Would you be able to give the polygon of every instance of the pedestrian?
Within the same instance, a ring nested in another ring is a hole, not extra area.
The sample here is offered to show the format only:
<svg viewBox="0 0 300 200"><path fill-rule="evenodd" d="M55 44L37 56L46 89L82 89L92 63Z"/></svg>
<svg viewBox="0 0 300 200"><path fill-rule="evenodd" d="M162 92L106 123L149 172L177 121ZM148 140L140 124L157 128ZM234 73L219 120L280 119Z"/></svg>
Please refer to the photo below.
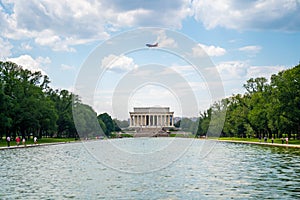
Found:
<svg viewBox="0 0 300 200"><path fill-rule="evenodd" d="M36 146L37 142L37 137L34 137L34 143Z"/></svg>
<svg viewBox="0 0 300 200"><path fill-rule="evenodd" d="M281 137L282 144L284 144L284 139L285 138Z"/></svg>
<svg viewBox="0 0 300 200"><path fill-rule="evenodd" d="M273 145L274 141L274 138L273 137L271 139Z"/></svg>
<svg viewBox="0 0 300 200"><path fill-rule="evenodd" d="M20 142L20 137L18 135L16 139L17 146L19 146Z"/></svg>
<svg viewBox="0 0 300 200"><path fill-rule="evenodd" d="M7 141L7 146L10 147L10 140L11 140L9 136L8 135L6 139Z"/></svg>
<svg viewBox="0 0 300 200"><path fill-rule="evenodd" d="M25 137L23 137L22 142L23 145L26 146L26 141Z"/></svg>
<svg viewBox="0 0 300 200"><path fill-rule="evenodd" d="M286 137L285 140L286 140L286 144L288 144L288 137Z"/></svg>
<svg viewBox="0 0 300 200"><path fill-rule="evenodd" d="M259 136L259 141L261 144L261 136Z"/></svg>
<svg viewBox="0 0 300 200"><path fill-rule="evenodd" d="M267 137L265 135L264 140L264 142L267 143Z"/></svg>

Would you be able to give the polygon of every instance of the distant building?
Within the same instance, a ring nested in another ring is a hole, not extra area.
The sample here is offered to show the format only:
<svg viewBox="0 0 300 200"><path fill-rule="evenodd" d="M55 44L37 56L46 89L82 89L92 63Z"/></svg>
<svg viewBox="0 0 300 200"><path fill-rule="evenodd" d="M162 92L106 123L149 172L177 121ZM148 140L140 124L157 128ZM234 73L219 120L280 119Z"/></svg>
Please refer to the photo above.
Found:
<svg viewBox="0 0 300 200"><path fill-rule="evenodd" d="M150 128L165 127L173 127L174 125L174 112L170 112L169 107L135 107L133 112L129 112L130 116L129 121L130 127L146 127Z"/></svg>

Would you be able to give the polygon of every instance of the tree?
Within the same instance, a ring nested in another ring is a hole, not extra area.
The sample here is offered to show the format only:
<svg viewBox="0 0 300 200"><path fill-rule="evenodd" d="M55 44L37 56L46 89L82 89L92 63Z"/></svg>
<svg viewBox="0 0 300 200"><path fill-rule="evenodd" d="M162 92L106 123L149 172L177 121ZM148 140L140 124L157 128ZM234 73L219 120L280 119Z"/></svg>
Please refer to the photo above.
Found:
<svg viewBox="0 0 300 200"><path fill-rule="evenodd" d="M123 120L113 119L114 123L115 121L115 127L117 125L120 129L129 127L129 125L128 120ZM117 129L119 128L116 128L116 131L119 131Z"/></svg>
<svg viewBox="0 0 300 200"><path fill-rule="evenodd" d="M104 114L101 114L97 116L98 120L100 119L105 125L106 129L105 132L106 136L110 136L113 131L115 131L115 125L110 115L106 113L102 113Z"/></svg>
<svg viewBox="0 0 300 200"><path fill-rule="evenodd" d="M32 72L21 67L11 62L0 62L1 67L0 69L1 85L3 89L2 92L3 98L1 99L5 102L3 105L5 110L2 114L3 120L6 124L7 134L12 134L14 138L19 132L23 137L28 137L32 133L38 134L39 130L41 130L41 125L45 130L45 122L41 121L50 118L55 120L57 115L54 110L49 110L54 107L49 104L50 100L42 90L47 88L47 77L42 75L41 72ZM49 112L42 112L45 108ZM50 119L50 125L54 125Z"/></svg>
<svg viewBox="0 0 300 200"><path fill-rule="evenodd" d="M73 109L74 119L76 126L76 128L80 137L86 138L90 138L98 136L100 134L99 125L97 117L97 113L88 105L78 102L75 104L75 108Z"/></svg>
<svg viewBox="0 0 300 200"><path fill-rule="evenodd" d="M100 133L103 137L107 131L106 130L106 126L104 122L99 118L98 117L98 122L100 126L100 127L101 128Z"/></svg>
<svg viewBox="0 0 300 200"><path fill-rule="evenodd" d="M205 113L205 110L202 114L200 111L199 124L198 122L198 127L196 135L199 136L206 136L208 131L211 115L211 109L208 109Z"/></svg>
<svg viewBox="0 0 300 200"><path fill-rule="evenodd" d="M181 123L181 120L179 120L173 125L177 128L179 128Z"/></svg>
<svg viewBox="0 0 300 200"><path fill-rule="evenodd" d="M244 86L246 93L242 95L240 94L227 98L227 113L222 135L226 136L247 137L254 135L261 137L267 136L270 138L275 136L280 138L283 134L300 138L300 65L298 65L293 68L280 72L276 75L272 75L270 85L265 77L250 78ZM203 131L202 127L207 116L200 117L200 122L198 131Z"/></svg>
<svg viewBox="0 0 300 200"><path fill-rule="evenodd" d="M0 90L0 140L1 140L3 136L2 134L4 133L8 134L7 133L7 130L11 128L12 124L12 120L9 115L9 111L11 107L10 98L6 95L5 95L3 90ZM0 87L3 88L3 85L0 81Z"/></svg>
<svg viewBox="0 0 300 200"><path fill-rule="evenodd" d="M279 74L271 76L271 85L273 89L273 100L274 98L273 105L275 112L276 117L274 121L273 119L273 124L280 132L289 134L288 135L290 138L292 133L295 133L300 140L300 65L298 65L293 68L277 73Z"/></svg>
<svg viewBox="0 0 300 200"><path fill-rule="evenodd" d="M197 119L196 121L189 118L183 117L185 118L183 118L174 124L177 125L174 127L179 126L179 127L176 127L178 128L180 127L181 129L182 130L186 132L191 132L192 134L196 134L197 132L199 120Z"/></svg>
<svg viewBox="0 0 300 200"><path fill-rule="evenodd" d="M58 115L57 123L56 121L57 127L57 136L60 137L76 137L77 134L73 118L72 107L73 100L74 96L73 94L66 90L60 90L62 91L56 90L50 90L49 93L50 99L55 103L55 107Z"/></svg>

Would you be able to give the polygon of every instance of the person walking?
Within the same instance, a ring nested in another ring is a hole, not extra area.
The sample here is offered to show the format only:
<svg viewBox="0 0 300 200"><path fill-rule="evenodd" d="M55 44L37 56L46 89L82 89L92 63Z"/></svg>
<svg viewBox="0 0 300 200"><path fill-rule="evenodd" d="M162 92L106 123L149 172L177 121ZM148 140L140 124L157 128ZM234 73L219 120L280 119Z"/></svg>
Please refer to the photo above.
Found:
<svg viewBox="0 0 300 200"><path fill-rule="evenodd" d="M20 137L18 135L16 139L17 146L19 146L20 142Z"/></svg>
<svg viewBox="0 0 300 200"><path fill-rule="evenodd" d="M10 141L11 139L8 135L6 139L7 143L7 146L10 147Z"/></svg>
<svg viewBox="0 0 300 200"><path fill-rule="evenodd" d="M282 144L284 144L284 139L285 138L281 137Z"/></svg>
<svg viewBox="0 0 300 200"><path fill-rule="evenodd" d="M289 138L287 137L284 139L286 140L286 144L288 144L288 142Z"/></svg>
<svg viewBox="0 0 300 200"><path fill-rule="evenodd" d="M23 137L22 142L22 143L26 148L26 141L25 137Z"/></svg>
<svg viewBox="0 0 300 200"><path fill-rule="evenodd" d="M34 143L36 146L37 142L37 137L35 135L34 139Z"/></svg>
<svg viewBox="0 0 300 200"><path fill-rule="evenodd" d="M274 141L274 138L273 137L271 139L273 145Z"/></svg>

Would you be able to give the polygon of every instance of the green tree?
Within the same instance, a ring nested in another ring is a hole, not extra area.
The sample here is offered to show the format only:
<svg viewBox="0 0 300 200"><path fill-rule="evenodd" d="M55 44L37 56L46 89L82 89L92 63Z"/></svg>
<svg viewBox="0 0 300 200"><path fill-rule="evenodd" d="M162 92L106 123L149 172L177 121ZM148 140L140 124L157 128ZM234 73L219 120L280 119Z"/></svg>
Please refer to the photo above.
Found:
<svg viewBox="0 0 300 200"><path fill-rule="evenodd" d="M293 132L300 140L300 79L300 65L298 65L293 68L277 73L279 74L271 76L271 85L273 89L272 91L274 101L273 99L274 116L276 116L273 121L273 125L282 133L287 133L290 138Z"/></svg>
<svg viewBox="0 0 300 200"><path fill-rule="evenodd" d="M207 136L209 126L211 115L211 108L207 110L202 113L200 111L199 124L198 122L198 127L196 135L199 136Z"/></svg>
<svg viewBox="0 0 300 200"><path fill-rule="evenodd" d="M100 119L105 125L106 129L105 132L106 136L110 136L113 131L115 131L115 125L110 115L106 113L102 113L104 114L101 114L97 116L98 120Z"/></svg>
<svg viewBox="0 0 300 200"><path fill-rule="evenodd" d="M98 117L98 122L100 126L101 130L100 131L101 136L104 136L106 132L107 132L105 123L99 118Z"/></svg>
<svg viewBox="0 0 300 200"><path fill-rule="evenodd" d="M74 118L74 119L76 123L76 128L80 136L81 137L88 138L92 138L97 136L100 134L99 125L97 118L97 113L88 105L77 102L75 106L77 107L73 110Z"/></svg>
<svg viewBox="0 0 300 200"><path fill-rule="evenodd" d="M72 108L72 104L74 99L75 98L73 94L66 90L49 90L49 95L51 99L55 104L56 111L58 115L58 118L56 123L57 125L57 137L76 137L77 134L73 118Z"/></svg>
<svg viewBox="0 0 300 200"><path fill-rule="evenodd" d="M129 126L128 120L122 120L114 119L112 120L115 122L115 126L116 125L121 129L126 128L130 127Z"/></svg>

